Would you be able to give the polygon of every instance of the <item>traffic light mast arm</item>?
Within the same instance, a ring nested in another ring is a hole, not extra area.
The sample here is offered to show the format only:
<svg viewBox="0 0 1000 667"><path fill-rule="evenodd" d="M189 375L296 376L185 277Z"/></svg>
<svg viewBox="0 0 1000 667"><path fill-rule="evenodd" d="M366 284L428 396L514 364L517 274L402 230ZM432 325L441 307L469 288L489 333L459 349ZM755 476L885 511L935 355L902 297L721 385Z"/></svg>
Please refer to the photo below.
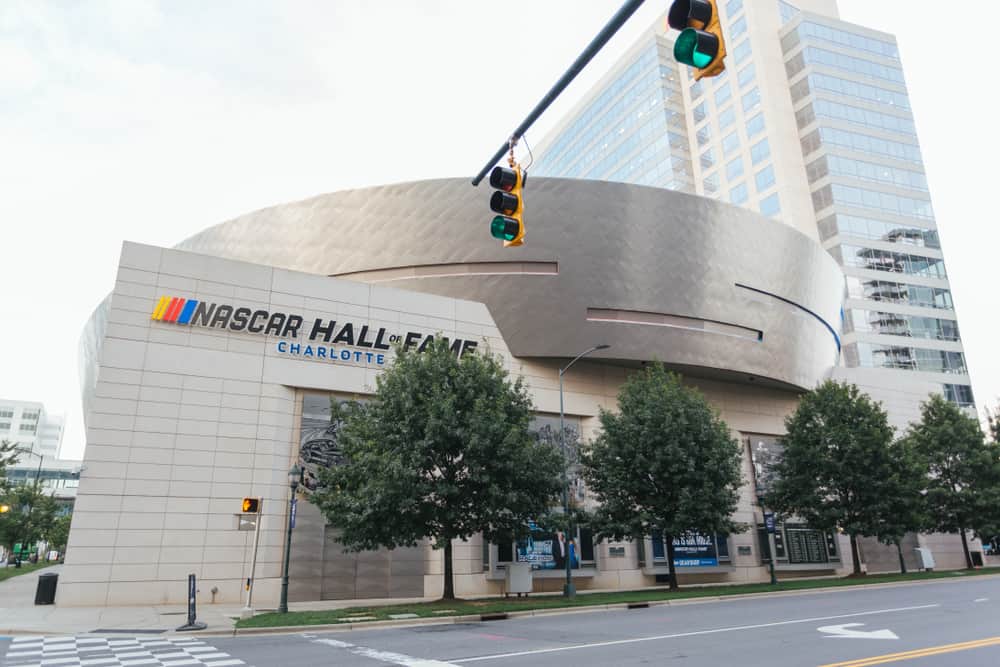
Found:
<svg viewBox="0 0 1000 667"><path fill-rule="evenodd" d="M496 163L501 159L512 143L516 143L551 104L620 28L642 4L644 0L628 0L604 27L563 75L499 149L472 181L472 185L477 186Z"/></svg>

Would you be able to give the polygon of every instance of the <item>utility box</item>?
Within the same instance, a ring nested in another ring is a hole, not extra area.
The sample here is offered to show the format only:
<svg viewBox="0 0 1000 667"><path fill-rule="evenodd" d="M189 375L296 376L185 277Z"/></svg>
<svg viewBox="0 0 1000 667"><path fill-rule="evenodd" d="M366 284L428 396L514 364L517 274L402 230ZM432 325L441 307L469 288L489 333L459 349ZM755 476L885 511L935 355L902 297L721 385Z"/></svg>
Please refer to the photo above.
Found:
<svg viewBox="0 0 1000 667"><path fill-rule="evenodd" d="M935 567L935 562L930 549L920 547L916 547L915 550L920 563L920 568L927 571L932 571Z"/></svg>
<svg viewBox="0 0 1000 667"><path fill-rule="evenodd" d="M532 592L533 582L532 568L530 563L515 563L506 564L505 579L505 596L515 592L519 597L522 593L526 595Z"/></svg>

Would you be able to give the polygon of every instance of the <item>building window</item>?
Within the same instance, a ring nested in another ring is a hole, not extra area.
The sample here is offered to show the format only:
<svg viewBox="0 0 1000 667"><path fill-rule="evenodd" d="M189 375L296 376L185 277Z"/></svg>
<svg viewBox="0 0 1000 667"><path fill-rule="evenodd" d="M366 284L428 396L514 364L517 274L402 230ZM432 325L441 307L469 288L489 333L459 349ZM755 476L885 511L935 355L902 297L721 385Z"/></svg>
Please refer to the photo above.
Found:
<svg viewBox="0 0 1000 667"><path fill-rule="evenodd" d="M848 331L868 332L885 335L900 336L932 340L959 341L960 339L957 322L951 319L944 319L872 310L850 309L846 312L845 325Z"/></svg>
<svg viewBox="0 0 1000 667"><path fill-rule="evenodd" d="M11 422L0 422L0 431L9 431L11 426Z"/></svg>
<svg viewBox="0 0 1000 667"><path fill-rule="evenodd" d="M783 25L792 19L800 11L795 6L786 2L779 0L779 11L782 25Z"/></svg>
<svg viewBox="0 0 1000 667"><path fill-rule="evenodd" d="M755 184L758 193L763 192L775 184L775 178L773 166L769 165L755 174Z"/></svg>
<svg viewBox="0 0 1000 667"><path fill-rule="evenodd" d="M933 349L883 345L864 343L858 343L845 346L845 359L849 367L884 368L930 372L960 374L968 373L964 357L961 352L953 352Z"/></svg>
<svg viewBox="0 0 1000 667"><path fill-rule="evenodd" d="M733 131L723 139L722 145L724 154L727 156L739 148L740 144L739 136L737 132Z"/></svg>
<svg viewBox="0 0 1000 667"><path fill-rule="evenodd" d="M704 100L693 108L693 118L695 123L699 123L706 118L706 103Z"/></svg>
<svg viewBox="0 0 1000 667"><path fill-rule="evenodd" d="M766 138L751 147L751 156L752 164L756 165L763 160L770 156L769 145L768 141Z"/></svg>
<svg viewBox="0 0 1000 667"><path fill-rule="evenodd" d="M764 216L772 217L780 214L780 203L778 193L773 193L760 201L760 211Z"/></svg>
<svg viewBox="0 0 1000 667"><path fill-rule="evenodd" d="M39 417L39 411L23 411L21 419L27 421L37 421Z"/></svg>
<svg viewBox="0 0 1000 667"><path fill-rule="evenodd" d="M743 62L751 53L750 41L748 37L735 46L733 53L736 63L739 64Z"/></svg>
<svg viewBox="0 0 1000 667"><path fill-rule="evenodd" d="M738 83L741 88L752 82L755 77L755 65L752 63L739 71L737 79Z"/></svg>
<svg viewBox="0 0 1000 667"><path fill-rule="evenodd" d="M888 193L836 184L827 185L813 192L812 197L815 211L818 212L836 203L847 206L870 209L874 211L927 220L933 220L934 216L930 201L899 196Z"/></svg>
<svg viewBox="0 0 1000 667"><path fill-rule="evenodd" d="M703 94L704 90L702 85L700 81L692 83L689 90L690 94L692 100L696 100Z"/></svg>
<svg viewBox="0 0 1000 667"><path fill-rule="evenodd" d="M719 188L719 177L718 172L714 172L703 179L703 185L705 193L709 194L713 194L717 192Z"/></svg>
<svg viewBox="0 0 1000 667"><path fill-rule="evenodd" d="M37 429L37 424L32 424L22 423L19 427L19 433L35 433Z"/></svg>
<svg viewBox="0 0 1000 667"><path fill-rule="evenodd" d="M707 124L696 131L696 139L699 146L703 146L709 143L711 139L711 133L710 126Z"/></svg>
<svg viewBox="0 0 1000 667"><path fill-rule="evenodd" d="M729 0L726 4L726 15L731 19L735 14L743 9L743 0Z"/></svg>
<svg viewBox="0 0 1000 667"><path fill-rule="evenodd" d="M712 167L715 163L714 150L711 148L709 148L701 154L700 159L700 163L703 168L708 168Z"/></svg>
<svg viewBox="0 0 1000 667"><path fill-rule="evenodd" d="M906 244L939 249L940 243L937 230L931 229L926 229L882 221L859 216L838 214L824 218L818 223L821 239L826 240L836 235L851 236L894 243Z"/></svg>
<svg viewBox="0 0 1000 667"><path fill-rule="evenodd" d="M748 138L751 138L765 129L763 114L759 113L747 122L747 134Z"/></svg>
<svg viewBox="0 0 1000 667"><path fill-rule="evenodd" d="M881 271L910 274L933 278L947 278L943 259L846 244L842 244L829 250L843 265L876 271Z"/></svg>
<svg viewBox="0 0 1000 667"><path fill-rule="evenodd" d="M943 288L931 287L884 280L865 280L852 276L846 276L848 296L854 298L947 310L953 309L953 302L950 290Z"/></svg>
<svg viewBox="0 0 1000 667"><path fill-rule="evenodd" d="M743 16L731 24L729 38L735 40L745 33L747 29L747 24L745 16Z"/></svg>
<svg viewBox="0 0 1000 667"><path fill-rule="evenodd" d="M975 405L971 386L962 384L944 384L943 388L946 399L957 404L961 407L973 407Z"/></svg>
<svg viewBox="0 0 1000 667"><path fill-rule="evenodd" d="M731 98L732 92L731 86L729 82L726 82L716 90L714 96L716 107L720 107Z"/></svg>
<svg viewBox="0 0 1000 667"><path fill-rule="evenodd" d="M5 408L0 410L0 419L5 419L13 418L14 414L14 410Z"/></svg>
<svg viewBox="0 0 1000 667"><path fill-rule="evenodd" d="M724 130L735 122L735 108L731 106L719 113L718 120L720 130Z"/></svg>
<svg viewBox="0 0 1000 667"><path fill-rule="evenodd" d="M755 87L742 96L742 106L744 113L748 113L760 105L760 95L759 88Z"/></svg>
<svg viewBox="0 0 1000 667"><path fill-rule="evenodd" d="M736 205L740 205L746 202L748 198L748 190L745 183L740 183L740 184L730 189L730 202Z"/></svg>
<svg viewBox="0 0 1000 667"><path fill-rule="evenodd" d="M744 167L742 157L737 157L729 162L726 167L726 176L728 181L731 182L744 174Z"/></svg>

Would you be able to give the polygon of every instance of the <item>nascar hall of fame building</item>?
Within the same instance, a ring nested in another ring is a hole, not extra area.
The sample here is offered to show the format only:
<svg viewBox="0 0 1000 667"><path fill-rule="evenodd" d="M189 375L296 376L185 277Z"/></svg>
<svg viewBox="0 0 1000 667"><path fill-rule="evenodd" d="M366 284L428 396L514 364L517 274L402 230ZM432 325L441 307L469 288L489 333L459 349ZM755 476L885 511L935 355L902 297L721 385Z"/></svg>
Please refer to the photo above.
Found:
<svg viewBox="0 0 1000 667"><path fill-rule="evenodd" d="M844 275L822 246L788 226L736 207L668 190L613 183L538 178L527 194L527 245L507 250L488 235L488 192L461 179L416 182L335 193L259 211L213 227L171 249L124 243L114 289L89 320L80 344L87 445L57 605L177 604L185 599L187 575L196 573L204 602L240 603L251 571L253 532L241 530L241 498L263 498L254 592L255 607L278 602L289 502L288 469L297 462L307 470L299 494L290 558L290 600L438 596L442 588L442 552L430 546L347 554L310 500L319 468L339 463L337 403L371 396L377 375L392 361L394 343L422 349L435 337L446 336L455 354L499 354L509 373L525 377L535 404L535 430L558 430L560 365L598 343L611 346L577 363L564 377L566 423L588 441L594 436L599 408L614 408L623 379L649 360L660 359L706 395L744 445L743 486L735 519L752 527L739 535L694 535L676 544L682 583L766 581L770 549L757 496L783 432L783 422L803 391L816 385L838 364ZM666 548L659 534L632 542L596 542L585 528L570 536L536 533L519 544L489 544L478 538L454 545L457 595L501 593L509 563L531 562L536 590L558 590L567 557L578 589L652 586L667 573ZM844 537L790 522L777 525L774 553L781 576L832 574L848 569ZM954 546L935 546L939 565L963 560L957 538Z"/></svg>

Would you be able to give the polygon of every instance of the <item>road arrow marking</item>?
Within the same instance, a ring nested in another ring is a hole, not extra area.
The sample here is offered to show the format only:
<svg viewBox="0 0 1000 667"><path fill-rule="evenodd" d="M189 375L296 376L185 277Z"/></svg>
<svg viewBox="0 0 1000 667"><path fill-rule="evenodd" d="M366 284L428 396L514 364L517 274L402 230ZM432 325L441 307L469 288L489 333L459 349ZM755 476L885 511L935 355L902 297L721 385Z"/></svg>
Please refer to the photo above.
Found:
<svg viewBox="0 0 1000 667"><path fill-rule="evenodd" d="M836 638L854 638L877 639L900 639L897 635L890 630L884 629L873 631L865 631L848 629L865 625L861 623L849 623L847 624L824 626L817 628L818 632L826 633L830 636Z"/></svg>

